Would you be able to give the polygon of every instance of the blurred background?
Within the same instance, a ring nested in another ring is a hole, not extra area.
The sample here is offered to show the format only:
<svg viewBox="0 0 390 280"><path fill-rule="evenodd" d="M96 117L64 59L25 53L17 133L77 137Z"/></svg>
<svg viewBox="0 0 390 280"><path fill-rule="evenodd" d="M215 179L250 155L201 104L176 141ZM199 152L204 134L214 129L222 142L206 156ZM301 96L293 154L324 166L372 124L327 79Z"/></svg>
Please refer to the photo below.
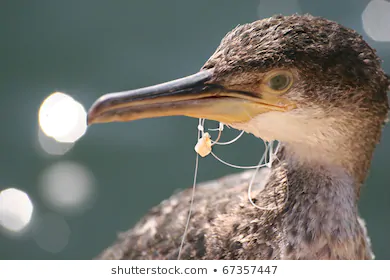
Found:
<svg viewBox="0 0 390 280"><path fill-rule="evenodd" d="M118 232L126 230L136 223L147 210L172 194L175 190L191 186L194 173L197 120L183 117L171 117L124 123L98 125L87 128L85 124L86 111L95 99L105 93L147 86L195 73L214 51L225 34L237 25L278 14L308 13L334 20L361 33L383 60L386 72L390 74L390 2L382 0L278 0L195 0L104 1L100 0L79 1L39 0L1 1L0 16L0 130L0 259L91 259L114 241ZM377 259L390 259L390 186L390 126L384 129L383 142L377 147L369 177L362 191L360 211L367 223ZM246 134L237 143L214 150L220 157L235 164L252 165L257 163L264 149L262 141ZM226 167L210 156L200 160L199 181L214 179L239 170ZM239 132L225 129L223 136L225 140L233 138Z"/></svg>

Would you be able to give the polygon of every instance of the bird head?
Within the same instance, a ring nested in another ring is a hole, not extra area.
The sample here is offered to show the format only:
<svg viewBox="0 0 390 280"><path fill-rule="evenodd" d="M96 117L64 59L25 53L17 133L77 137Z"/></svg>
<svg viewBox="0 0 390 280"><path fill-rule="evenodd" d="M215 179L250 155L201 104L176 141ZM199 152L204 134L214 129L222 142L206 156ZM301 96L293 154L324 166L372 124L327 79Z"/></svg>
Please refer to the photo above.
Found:
<svg viewBox="0 0 390 280"><path fill-rule="evenodd" d="M145 118L178 115L215 120L246 131L266 140L277 140L297 146L310 147L323 146L325 150L334 150L348 144L354 137L373 128L372 137L377 141L388 111L387 91L390 82L381 68L381 62L372 48L354 31L329 20L308 15L294 15L292 16L276 16L236 27L223 38L219 47L198 73L184 78L158 85L129 91L107 94L99 98L93 105L88 114L88 123L121 122Z"/></svg>

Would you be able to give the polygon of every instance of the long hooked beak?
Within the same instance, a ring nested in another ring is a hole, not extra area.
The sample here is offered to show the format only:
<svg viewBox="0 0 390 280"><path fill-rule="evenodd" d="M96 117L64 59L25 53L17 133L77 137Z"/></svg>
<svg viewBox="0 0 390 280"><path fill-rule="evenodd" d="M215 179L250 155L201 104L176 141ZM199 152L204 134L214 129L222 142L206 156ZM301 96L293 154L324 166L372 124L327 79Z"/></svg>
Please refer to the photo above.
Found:
<svg viewBox="0 0 390 280"><path fill-rule="evenodd" d="M213 76L213 69L209 70L203 70L193 75L158 85L127 91L115 93L110 93L102 96L92 105L88 113L88 124L111 122L122 122L140 119L167 116L182 115L197 118L204 118L222 122L227 124L248 122L252 117L265 112L274 111L286 111L287 107L282 104L280 99L267 95L261 96L247 92L242 92L229 90L220 85L209 83Z"/></svg>

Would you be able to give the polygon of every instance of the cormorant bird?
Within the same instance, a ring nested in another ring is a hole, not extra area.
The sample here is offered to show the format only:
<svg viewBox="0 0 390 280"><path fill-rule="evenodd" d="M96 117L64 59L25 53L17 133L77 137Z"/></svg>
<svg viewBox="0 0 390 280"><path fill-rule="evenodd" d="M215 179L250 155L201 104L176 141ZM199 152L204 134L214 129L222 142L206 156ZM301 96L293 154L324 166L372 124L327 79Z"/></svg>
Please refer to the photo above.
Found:
<svg viewBox="0 0 390 280"><path fill-rule="evenodd" d="M185 259L371 259L372 254L364 223L359 218L357 205L360 189L367 175L374 149L380 139L382 127L386 121L389 108L387 94L390 82L381 67L381 62L376 53L356 32L327 19L305 15L287 16L276 16L236 27L224 37L219 47L198 73L181 79L150 87L130 91L104 95L94 103L88 114L88 124L119 121L120 122L162 116L181 115L219 121L263 139L280 141L280 147L268 177L256 180L266 180L264 189L252 192L252 197L259 206L283 206L270 210L258 210L248 201L246 193L251 174L247 172L226 177L197 187L190 225L181 257ZM121 235L118 241L98 257L106 259L177 259L192 190L186 190L173 196L153 209L132 229Z"/></svg>

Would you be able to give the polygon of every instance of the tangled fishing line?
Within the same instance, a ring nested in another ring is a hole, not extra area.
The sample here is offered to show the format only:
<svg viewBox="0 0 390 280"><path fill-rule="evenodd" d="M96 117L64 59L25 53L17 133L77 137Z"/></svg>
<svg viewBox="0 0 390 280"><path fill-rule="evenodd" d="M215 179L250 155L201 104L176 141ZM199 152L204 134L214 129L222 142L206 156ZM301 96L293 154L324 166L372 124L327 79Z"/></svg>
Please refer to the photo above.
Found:
<svg viewBox="0 0 390 280"><path fill-rule="evenodd" d="M274 147L275 141L268 142L264 141L265 150L258 164L253 166L241 166L229 163L218 157L212 150L212 146L217 145L228 145L233 143L243 136L244 131L241 131L239 135L230 141L224 142L219 142L223 130L225 125L223 123L219 123L219 127L214 129L207 129L210 131L219 131L216 140L212 140L210 134L205 131L205 119L199 119L198 130L198 135L197 137L198 141L195 147L196 155L195 166L192 189L190 204L184 231L179 249L178 259L180 259L185 240L187 235L194 202L195 193L199 162L199 155L204 157L210 154L218 161L230 167L238 169L256 169L252 176L248 188L248 199L252 206L261 210L275 210L279 208L278 206L272 207L263 207L256 205L251 196L252 186L260 168L265 167L271 168L273 161L274 163L279 146ZM288 188L287 188L284 202L286 202L288 198Z"/></svg>

